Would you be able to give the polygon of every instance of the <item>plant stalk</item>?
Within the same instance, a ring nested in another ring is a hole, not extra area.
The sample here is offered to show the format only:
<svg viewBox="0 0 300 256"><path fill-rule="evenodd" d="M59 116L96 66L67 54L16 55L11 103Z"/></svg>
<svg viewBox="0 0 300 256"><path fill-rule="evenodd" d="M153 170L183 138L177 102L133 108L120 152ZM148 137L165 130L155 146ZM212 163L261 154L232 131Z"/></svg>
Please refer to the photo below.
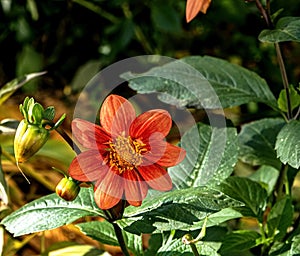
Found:
<svg viewBox="0 0 300 256"><path fill-rule="evenodd" d="M292 118L292 112L290 95L288 78L287 77L286 71L282 55L279 43L275 43L275 47L277 56L277 60L279 65L282 79L284 88L286 93L287 111L287 116L288 120L291 120Z"/></svg>
<svg viewBox="0 0 300 256"><path fill-rule="evenodd" d="M126 246L122 232L122 231L119 226L115 223L113 222L117 219L120 219L123 214L124 207L124 203L126 203L122 200L115 208L112 208L108 210L103 210L104 214L106 217L107 221L108 221L113 225L114 231L121 249L122 251L125 256L130 256L130 255ZM118 214L116 215L114 210L118 211L119 210L121 211L120 215Z"/></svg>
<svg viewBox="0 0 300 256"><path fill-rule="evenodd" d="M81 153L81 151L78 146L77 146L69 135L60 127L59 127L55 129L62 137L68 144L76 153L77 154Z"/></svg>
<svg viewBox="0 0 300 256"><path fill-rule="evenodd" d="M277 59L279 66L283 83L283 86L286 93L287 111L287 117L289 121L290 119L291 121L292 117L291 98L290 97L289 84L283 59L279 43L274 43L276 51ZM258 9L262 15L268 27L268 28L272 29L273 28L273 24L270 15L270 1L268 0L266 4L267 4L265 9L259 0L255 0L256 5Z"/></svg>
<svg viewBox="0 0 300 256"><path fill-rule="evenodd" d="M200 256L200 255L197 249L195 244L191 243L190 246L194 255L195 256Z"/></svg>
<svg viewBox="0 0 300 256"><path fill-rule="evenodd" d="M122 232L122 231L119 226L115 223L112 223L112 225L113 225L116 236L122 251L125 256L130 256L130 255L127 249L124 239Z"/></svg>

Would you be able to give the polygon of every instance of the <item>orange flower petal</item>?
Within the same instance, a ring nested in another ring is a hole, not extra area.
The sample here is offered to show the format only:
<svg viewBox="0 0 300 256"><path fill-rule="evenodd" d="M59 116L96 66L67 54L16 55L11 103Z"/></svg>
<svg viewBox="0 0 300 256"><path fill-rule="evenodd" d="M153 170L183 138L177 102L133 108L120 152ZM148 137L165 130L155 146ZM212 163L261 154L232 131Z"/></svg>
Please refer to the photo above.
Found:
<svg viewBox="0 0 300 256"><path fill-rule="evenodd" d="M123 178L118 175L113 171L109 170L104 178L97 181L95 185L94 194L95 201L99 207L100 208L104 210L110 209L114 206L122 199L124 190L124 182Z"/></svg>
<svg viewBox="0 0 300 256"><path fill-rule="evenodd" d="M161 166L168 167L174 166L181 162L185 157L186 153L187 152L183 149L167 142L162 140L160 141L153 141L149 140L150 150L149 152L144 155L145 161L144 161L147 165L155 163Z"/></svg>
<svg viewBox="0 0 300 256"><path fill-rule="evenodd" d="M110 140L111 136L99 126L85 120L84 120L77 118L72 121L72 133L83 147L91 149L95 149L99 148L102 144Z"/></svg>
<svg viewBox="0 0 300 256"><path fill-rule="evenodd" d="M103 128L107 131L114 135L117 135L125 131L126 136L128 134L128 130L130 125L135 118L136 117L135 110L130 102L124 98L120 96L116 95L110 95L104 101L100 111L100 122Z"/></svg>
<svg viewBox="0 0 300 256"><path fill-rule="evenodd" d="M103 161L102 157L98 151L99 150L89 150L79 154L79 155L74 158L68 170L69 174L73 179L85 182L95 181L99 179L103 179L105 175L108 170L108 166L106 165L102 165Z"/></svg>
<svg viewBox="0 0 300 256"><path fill-rule="evenodd" d="M200 11L205 14L211 2L211 0L187 0L186 9L186 18L187 22L189 22L196 17L196 16Z"/></svg>
<svg viewBox="0 0 300 256"><path fill-rule="evenodd" d="M147 183L143 180L141 178L134 170L130 171L124 171L123 176L125 184L125 197L129 204L135 206L139 206L141 205L142 201L146 196L148 191L148 187Z"/></svg>
<svg viewBox="0 0 300 256"><path fill-rule="evenodd" d="M145 180L150 187L156 190L163 191L167 191L172 189L172 181L167 171L160 166L155 164L151 165L145 166L139 166L138 170L143 179Z"/></svg>
<svg viewBox="0 0 300 256"><path fill-rule="evenodd" d="M158 110L151 110L143 113L136 118L132 123L130 127L129 134L134 138L148 138L155 133L159 133L160 134L164 137L168 134L171 128L172 124L172 120L170 115L167 111L160 109L156 109Z"/></svg>

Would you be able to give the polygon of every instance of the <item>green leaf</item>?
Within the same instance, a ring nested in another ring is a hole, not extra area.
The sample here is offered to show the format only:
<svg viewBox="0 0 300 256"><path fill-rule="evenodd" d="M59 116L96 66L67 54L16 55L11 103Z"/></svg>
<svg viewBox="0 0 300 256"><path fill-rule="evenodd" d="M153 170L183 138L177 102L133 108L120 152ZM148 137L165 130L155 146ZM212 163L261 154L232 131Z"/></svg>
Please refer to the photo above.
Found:
<svg viewBox="0 0 300 256"><path fill-rule="evenodd" d="M239 201L234 200L217 190L206 187L198 187L196 188L192 188L170 191L154 196L150 196L145 199L141 207L126 207L124 215L124 219L120 221L120 225L124 227L127 231L139 234L139 232L143 233L152 233L156 227L160 230L167 230L183 228L190 226L194 223L196 223L213 213L229 207L237 207L242 205Z"/></svg>
<svg viewBox="0 0 300 256"><path fill-rule="evenodd" d="M167 243L161 247L158 251L156 255L159 256L180 256L182 255L187 256L191 256L195 255L192 252L190 245L186 245L180 240L182 239L178 239L174 240L170 241L172 242ZM195 244L198 251L200 255L214 256L218 256L219 255L217 252L221 245L221 243L220 242L200 241Z"/></svg>
<svg viewBox="0 0 300 256"><path fill-rule="evenodd" d="M271 195L275 186L279 175L279 171L276 169L270 166L261 166L258 170L253 173L249 178L254 181L259 182L261 186L267 190L269 196L270 195Z"/></svg>
<svg viewBox="0 0 300 256"><path fill-rule="evenodd" d="M145 251L144 256L152 256L157 254L157 252L162 245L163 241L163 235L160 233L154 233L156 234L151 234L151 235L148 241L148 246L146 250Z"/></svg>
<svg viewBox="0 0 300 256"><path fill-rule="evenodd" d="M44 111L43 115L43 119L45 119L51 121L54 119L55 115L55 108L52 106L47 107Z"/></svg>
<svg viewBox="0 0 300 256"><path fill-rule="evenodd" d="M44 65L43 61L43 55L31 44L25 44L20 52L17 56L17 59L16 72L18 76L25 74L31 73L35 71L43 69ZM34 93L37 90L38 86L38 82L33 80L28 83L26 87L23 88L23 91Z"/></svg>
<svg viewBox="0 0 300 256"><path fill-rule="evenodd" d="M261 235L255 231L245 230L239 230L232 232L225 236L224 240L221 247L219 251L222 255L226 255L229 253L238 252L240 253L247 250L259 245L262 243L261 239Z"/></svg>
<svg viewBox="0 0 300 256"><path fill-rule="evenodd" d="M1 144L0 146L0 192L1 206L5 206L8 205L8 201L7 188L7 184L5 179L4 174L2 167L2 160L1 162L2 157L2 153ZM0 209L1 211L1 207Z"/></svg>
<svg viewBox="0 0 300 256"><path fill-rule="evenodd" d="M231 208L226 208L214 213L210 214L207 218L206 227L209 227L216 226L229 220L236 219L243 217L241 213ZM203 227L204 220L200 220L202 221L195 223L191 226L189 226L189 230L194 230L199 229Z"/></svg>
<svg viewBox="0 0 300 256"><path fill-rule="evenodd" d="M268 237L273 237L277 240L281 240L286 234L288 228L291 224L293 219L294 208L293 207L291 198L288 196L286 196L280 200L272 207L267 219L267 227Z"/></svg>
<svg viewBox="0 0 300 256"><path fill-rule="evenodd" d="M248 124L243 125L240 133L238 136L240 146L239 156L240 160L247 163L255 166L258 165L270 165L278 169L280 168L281 162L277 159L277 155L275 149L276 136L285 124L285 120L278 118L266 118L261 120L255 121Z"/></svg>
<svg viewBox="0 0 300 256"><path fill-rule="evenodd" d="M106 221L90 221L92 222L81 223L76 225L84 234L104 244L112 245L115 246L119 246L119 244L117 238L115 234L114 229L112 224ZM123 232L123 236L127 247L133 254L137 256L139 255L143 255L142 238L141 236L140 236L125 232Z"/></svg>
<svg viewBox="0 0 300 256"><path fill-rule="evenodd" d="M289 255L300 255L300 235L295 235L297 236L293 237L292 241L292 245L290 250Z"/></svg>
<svg viewBox="0 0 300 256"><path fill-rule="evenodd" d="M291 244L290 244L285 241L286 242L281 242L275 241L271 248L270 247L269 255L272 256L291 256L294 254L290 255L289 253L290 247L291 249Z"/></svg>
<svg viewBox="0 0 300 256"><path fill-rule="evenodd" d="M276 43L288 41L293 41L300 42L300 17L284 17L280 19L279 20L276 25L276 28L272 30L263 30L258 37L261 42Z"/></svg>
<svg viewBox="0 0 300 256"><path fill-rule="evenodd" d="M159 93L158 98L164 102L182 107L188 106L191 107L211 109L218 109L241 105L251 101L264 103L277 110L277 102L264 79L263 79L255 73L239 66L220 59L207 56L202 57L198 56L191 56L178 60L173 60L168 63L158 67L155 67L144 73L140 74L135 74L128 72L121 75L121 77L129 81L129 86L139 93Z"/></svg>
<svg viewBox="0 0 300 256"><path fill-rule="evenodd" d="M54 250L49 251L46 255L44 254L41 256L59 256L64 255L64 256L68 255L73 256L101 256L101 255L105 256L106 254L105 252L94 247L90 245L71 245L66 247Z"/></svg>
<svg viewBox="0 0 300 256"><path fill-rule="evenodd" d="M203 185L213 186L213 185L221 183L225 179L230 176L237 161L238 152L237 133L235 128L225 127L227 128L219 128L199 123L184 134L181 140L181 145L187 152L184 160L179 164L173 167L168 168L168 172L172 179L174 185L178 188L182 188L195 187Z"/></svg>
<svg viewBox="0 0 300 256"><path fill-rule="evenodd" d="M28 82L34 78L38 77L45 74L47 72L37 72L39 73L34 73L28 74L12 80L4 85L0 90L0 105L1 105L18 89Z"/></svg>
<svg viewBox="0 0 300 256"><path fill-rule="evenodd" d="M77 198L73 201L66 201L62 199L55 194L51 194L33 201L25 205L2 220L1 223L11 233L15 236L18 236L41 231L53 229L73 222L79 218L86 216L104 216L103 212L98 208L94 201L93 190L92 188L82 188Z"/></svg>
<svg viewBox="0 0 300 256"><path fill-rule="evenodd" d="M293 167L297 169L300 167L300 132L299 134L300 128L300 122L295 120L292 120L283 127L279 133L276 140L275 148L277 153L277 157L285 164L288 164Z"/></svg>
<svg viewBox="0 0 300 256"><path fill-rule="evenodd" d="M243 208L239 208L239 211L245 216L249 216L256 217L260 220L261 219L266 206L267 192L260 184L247 178L234 176L229 178L224 182L220 186L221 191L232 198L244 203L245 205Z"/></svg>
<svg viewBox="0 0 300 256"><path fill-rule="evenodd" d="M294 86L290 85L289 88L289 92L291 104L291 111L300 105L300 96L296 90L295 90ZM287 105L286 92L287 91L283 89L280 93L279 95L278 102L278 106L282 111L287 112L288 112Z"/></svg>
<svg viewBox="0 0 300 256"><path fill-rule="evenodd" d="M33 109L30 109L28 114L31 115L33 120L34 120L34 124L40 124L43 118L44 110L44 109L42 105L38 103L35 103L32 108Z"/></svg>

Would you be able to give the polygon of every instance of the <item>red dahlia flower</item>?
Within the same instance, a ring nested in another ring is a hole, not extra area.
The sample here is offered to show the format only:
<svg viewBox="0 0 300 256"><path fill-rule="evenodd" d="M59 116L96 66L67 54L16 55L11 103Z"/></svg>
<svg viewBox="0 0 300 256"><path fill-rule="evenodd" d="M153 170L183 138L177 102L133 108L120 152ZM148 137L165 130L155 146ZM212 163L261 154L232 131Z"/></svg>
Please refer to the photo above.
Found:
<svg viewBox="0 0 300 256"><path fill-rule="evenodd" d="M94 195L95 201L100 208L105 210L113 207L122 199L126 200L131 205L136 206L140 206L148 191L149 187L161 191L169 191L172 187L172 182L170 177L164 167L174 166L183 160L185 156L185 150L171 144L167 143L164 139L169 132L172 124L172 119L167 111L160 109L148 111L136 117L135 110L129 101L120 96L115 95L111 95L106 98L100 110L100 126L81 119L74 119L72 123L72 130L73 134L82 146L88 149L79 154L72 162L69 168L69 173L72 178L84 182L94 182Z"/></svg>

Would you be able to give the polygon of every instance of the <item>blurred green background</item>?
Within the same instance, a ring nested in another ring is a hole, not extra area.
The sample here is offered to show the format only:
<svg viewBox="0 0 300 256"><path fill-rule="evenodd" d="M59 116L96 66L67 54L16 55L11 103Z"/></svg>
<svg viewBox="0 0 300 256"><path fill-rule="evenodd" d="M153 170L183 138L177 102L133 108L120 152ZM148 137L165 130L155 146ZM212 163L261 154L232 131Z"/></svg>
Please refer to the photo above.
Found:
<svg viewBox="0 0 300 256"><path fill-rule="evenodd" d="M49 73L41 80L32 83L22 89L31 94L40 88L44 90L61 90L67 94L80 90L95 72L119 60L137 55L156 54L177 58L189 55L208 55L220 57L242 65L258 73L268 81L276 95L281 88L280 74L276 65L273 45L259 43L257 37L261 30L266 27L258 12L254 3L241 0L227 0L217 1L213 0L206 15L200 14L188 25L185 20L185 0L146 1L132 0L75 0L71 1L55 0L38 1L34 0L0 0L0 86L21 74L45 70ZM300 72L300 55L300 49L298 45L293 43L285 43L284 52L290 82L295 84L299 80ZM295 16L300 13L300 0L290 0L288 1L271 1L273 13L281 10L276 19L282 16ZM78 70L82 71L78 77Z"/></svg>

